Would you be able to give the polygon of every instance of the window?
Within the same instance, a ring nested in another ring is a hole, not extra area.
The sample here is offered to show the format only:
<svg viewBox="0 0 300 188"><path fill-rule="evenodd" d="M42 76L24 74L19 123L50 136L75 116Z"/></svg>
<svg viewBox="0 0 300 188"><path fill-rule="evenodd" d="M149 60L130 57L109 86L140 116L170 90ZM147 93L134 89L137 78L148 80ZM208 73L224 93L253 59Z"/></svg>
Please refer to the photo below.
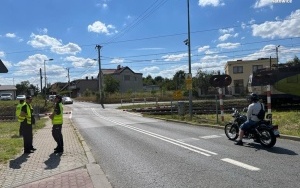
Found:
<svg viewBox="0 0 300 188"><path fill-rule="evenodd" d="M263 67L263 65L253 65L252 67L252 71L255 72L259 69L262 69Z"/></svg>
<svg viewBox="0 0 300 188"><path fill-rule="evenodd" d="M123 81L130 81L130 75L124 75L123 79L125 80Z"/></svg>
<svg viewBox="0 0 300 188"><path fill-rule="evenodd" d="M239 73L243 73L243 66L234 66L233 69L233 73L235 74Z"/></svg>

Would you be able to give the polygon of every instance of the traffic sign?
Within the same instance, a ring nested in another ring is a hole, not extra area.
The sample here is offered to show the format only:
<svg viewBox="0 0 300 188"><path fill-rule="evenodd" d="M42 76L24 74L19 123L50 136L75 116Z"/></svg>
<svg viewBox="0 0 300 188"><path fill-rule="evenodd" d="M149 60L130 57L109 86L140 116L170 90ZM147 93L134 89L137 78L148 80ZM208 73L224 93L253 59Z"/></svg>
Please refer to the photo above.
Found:
<svg viewBox="0 0 300 188"><path fill-rule="evenodd" d="M182 92L181 90L177 90L173 92L173 98L174 100L178 100L182 98L183 97Z"/></svg>
<svg viewBox="0 0 300 188"><path fill-rule="evenodd" d="M185 78L186 88L188 90L192 90L192 74L188 73L187 75L186 73L186 80Z"/></svg>
<svg viewBox="0 0 300 188"><path fill-rule="evenodd" d="M0 58L0 73L7 73L8 71L8 70L1 60Z"/></svg>

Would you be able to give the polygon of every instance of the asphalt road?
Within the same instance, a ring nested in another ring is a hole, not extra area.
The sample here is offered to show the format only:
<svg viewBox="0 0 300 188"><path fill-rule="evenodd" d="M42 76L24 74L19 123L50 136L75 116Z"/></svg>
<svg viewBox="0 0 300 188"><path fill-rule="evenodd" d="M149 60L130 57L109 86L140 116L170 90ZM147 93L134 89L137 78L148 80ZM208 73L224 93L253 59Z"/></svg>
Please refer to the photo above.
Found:
<svg viewBox="0 0 300 188"><path fill-rule="evenodd" d="M115 109L116 105L106 105L104 110L101 105L81 102L77 102L69 106L72 110L72 120L89 146L97 162L101 167L113 187L118 188L139 188L168 187L172 188L179 187L245 187L299 187L300 167L300 159L298 155L300 151L299 142L282 139L278 139L276 145L269 150L250 140L245 140L246 144L242 146L237 146L227 139L223 130L166 121L142 117L138 114L131 113Z"/></svg>

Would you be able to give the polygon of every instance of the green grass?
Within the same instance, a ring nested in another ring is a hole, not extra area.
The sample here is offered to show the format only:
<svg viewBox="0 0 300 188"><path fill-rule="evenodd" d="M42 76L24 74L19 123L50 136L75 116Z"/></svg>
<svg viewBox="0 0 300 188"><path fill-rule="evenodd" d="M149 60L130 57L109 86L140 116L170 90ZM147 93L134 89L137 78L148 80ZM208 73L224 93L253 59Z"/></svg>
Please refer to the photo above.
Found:
<svg viewBox="0 0 300 188"><path fill-rule="evenodd" d="M13 158L13 157L21 152L23 147L23 138L18 136L19 134L19 122L15 121L13 122L0 122L0 164L4 164L5 163L9 160ZM36 121L36 125L33 126L33 131L35 131L44 127L47 120L48 119L41 119Z"/></svg>

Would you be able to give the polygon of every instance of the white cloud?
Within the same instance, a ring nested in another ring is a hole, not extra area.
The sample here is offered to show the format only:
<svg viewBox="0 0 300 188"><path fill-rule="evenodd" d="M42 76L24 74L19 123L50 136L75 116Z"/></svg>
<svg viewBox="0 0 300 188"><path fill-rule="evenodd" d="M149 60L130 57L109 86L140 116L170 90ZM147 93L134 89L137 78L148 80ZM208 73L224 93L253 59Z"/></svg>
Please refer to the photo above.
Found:
<svg viewBox="0 0 300 188"><path fill-rule="evenodd" d="M208 6L212 6L216 7L219 6L223 6L226 4L221 0L199 0L198 5L202 7Z"/></svg>
<svg viewBox="0 0 300 188"><path fill-rule="evenodd" d="M220 43L222 44L218 44L217 47L225 49L231 49L238 48L240 45L240 43Z"/></svg>
<svg viewBox="0 0 300 188"><path fill-rule="evenodd" d="M200 53L209 49L211 47L208 45L204 46L198 48L198 52Z"/></svg>
<svg viewBox="0 0 300 188"><path fill-rule="evenodd" d="M100 21L95 21L97 22L92 23L94 24L88 25L88 30L89 32L102 33L108 35L114 34L118 32L113 25L107 25L103 23Z"/></svg>
<svg viewBox="0 0 300 188"><path fill-rule="evenodd" d="M124 63L124 59L118 58L116 58L112 60L111 63L116 64L120 64Z"/></svg>
<svg viewBox="0 0 300 188"><path fill-rule="evenodd" d="M188 56L188 54L186 53L182 53L184 54L179 54L173 55L175 54L162 56L162 59L165 61L179 61Z"/></svg>
<svg viewBox="0 0 300 188"><path fill-rule="evenodd" d="M224 41L228 39L228 38L232 36L233 35L226 33L228 34L225 34L221 36L218 38L220 41Z"/></svg>
<svg viewBox="0 0 300 188"><path fill-rule="evenodd" d="M299 37L300 35L300 31L299 33L300 27L300 19L299 21L300 13L300 9L299 9L294 12L292 12L290 16L286 19L281 21L268 21L264 23L260 24L256 24L252 25L252 35L255 36L259 36L263 38L270 38L272 39L276 37L280 38L293 37Z"/></svg>
<svg viewBox="0 0 300 188"><path fill-rule="evenodd" d="M13 33L8 33L4 35L8 38L15 38L17 36Z"/></svg>
<svg viewBox="0 0 300 188"><path fill-rule="evenodd" d="M146 67L140 70L140 72L147 72L152 73L157 71L161 69L160 68L156 66L151 66L153 67Z"/></svg>
<svg viewBox="0 0 300 188"><path fill-rule="evenodd" d="M80 53L81 49L78 45L73 43L69 43L69 44L61 46L55 46L51 47L51 51L56 53L59 54L69 54L76 55L79 51Z"/></svg>
<svg viewBox="0 0 300 188"><path fill-rule="evenodd" d="M267 6L271 7L272 9L273 5L273 0L257 0L254 5L253 7L256 8L261 8Z"/></svg>
<svg viewBox="0 0 300 188"><path fill-rule="evenodd" d="M234 32L234 28L229 28L225 29L219 29L219 32L223 34L227 33L231 33Z"/></svg>
<svg viewBox="0 0 300 188"><path fill-rule="evenodd" d="M30 37L31 37L31 40L26 43L28 44L35 48L41 48L54 46L58 46L62 45L61 41L58 40L54 38L50 37L47 35L36 35L32 33Z"/></svg>
<svg viewBox="0 0 300 188"><path fill-rule="evenodd" d="M81 49L77 44L72 43L66 44L68 45L63 45L61 40L51 37L47 35L41 35L31 34L31 40L26 43L30 45L34 48L43 48L50 47L51 51L57 54L72 54L74 55L82 50Z"/></svg>
<svg viewBox="0 0 300 188"><path fill-rule="evenodd" d="M0 52L0 57L5 57L5 52L1 51Z"/></svg>
<svg viewBox="0 0 300 188"><path fill-rule="evenodd" d="M85 68L89 66L92 66L97 65L97 60L92 59L88 58L83 58L74 56L70 56L63 59L65 61L72 62L72 65L77 68Z"/></svg>

